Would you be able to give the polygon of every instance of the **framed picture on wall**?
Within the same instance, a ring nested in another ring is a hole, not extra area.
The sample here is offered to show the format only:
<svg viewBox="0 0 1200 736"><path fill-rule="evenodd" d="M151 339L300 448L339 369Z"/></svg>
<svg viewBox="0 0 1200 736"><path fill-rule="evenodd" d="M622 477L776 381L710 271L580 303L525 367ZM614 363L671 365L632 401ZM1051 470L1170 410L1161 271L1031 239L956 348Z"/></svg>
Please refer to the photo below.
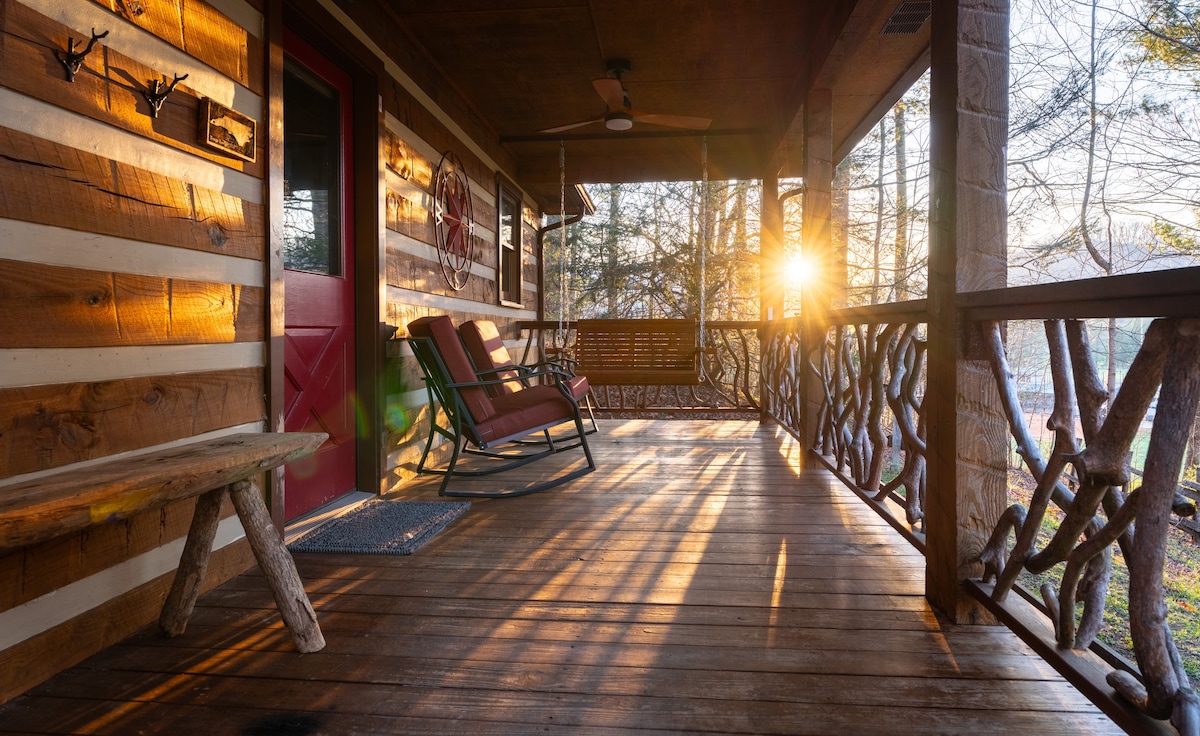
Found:
<svg viewBox="0 0 1200 736"><path fill-rule="evenodd" d="M251 162L256 160L256 121L209 98L203 98L200 107L201 118L200 123L201 142L209 147Z"/></svg>

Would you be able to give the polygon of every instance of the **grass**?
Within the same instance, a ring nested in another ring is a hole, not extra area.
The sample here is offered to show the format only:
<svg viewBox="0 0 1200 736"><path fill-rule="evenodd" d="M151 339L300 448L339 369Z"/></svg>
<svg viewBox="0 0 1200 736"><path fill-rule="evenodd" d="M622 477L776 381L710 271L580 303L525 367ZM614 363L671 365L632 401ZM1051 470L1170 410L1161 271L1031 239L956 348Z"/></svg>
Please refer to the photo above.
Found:
<svg viewBox="0 0 1200 736"><path fill-rule="evenodd" d="M1200 677L1200 547L1189 533L1173 528L1168 537L1164 578L1164 597L1167 608L1167 620L1188 675L1194 681ZM1098 638L1131 661L1136 661L1128 625L1129 570L1119 549L1114 544L1112 577L1109 587L1103 627ZM1033 480L1025 471L1010 471L1009 500L1027 506L1034 487ZM1043 583L1050 582L1056 589L1060 583L1064 565L1060 564L1040 576L1023 571L1017 583L1036 593ZM1053 508L1043 521L1036 548L1041 550L1058 528L1061 515Z"/></svg>

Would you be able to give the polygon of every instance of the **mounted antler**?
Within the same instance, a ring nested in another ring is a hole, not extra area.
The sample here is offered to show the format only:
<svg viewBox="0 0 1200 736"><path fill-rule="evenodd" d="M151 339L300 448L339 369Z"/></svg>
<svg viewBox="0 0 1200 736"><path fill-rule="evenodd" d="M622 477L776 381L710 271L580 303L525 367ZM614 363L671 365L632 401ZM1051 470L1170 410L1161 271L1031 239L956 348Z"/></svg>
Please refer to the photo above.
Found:
<svg viewBox="0 0 1200 736"><path fill-rule="evenodd" d="M75 52L78 42L74 37L68 36L68 48L64 53L56 50L55 55L65 67L68 82L73 82L75 75L81 67L83 61L92 50L98 40L105 38L109 33L109 30L97 35L93 27L91 38L82 52Z"/></svg>
<svg viewBox="0 0 1200 736"><path fill-rule="evenodd" d="M187 79L189 75L186 74L181 76L176 75L171 83L164 89L160 80L148 80L150 87L147 91L143 92L144 97L150 105L152 118L157 118L163 103L168 95L175 89L179 82Z"/></svg>

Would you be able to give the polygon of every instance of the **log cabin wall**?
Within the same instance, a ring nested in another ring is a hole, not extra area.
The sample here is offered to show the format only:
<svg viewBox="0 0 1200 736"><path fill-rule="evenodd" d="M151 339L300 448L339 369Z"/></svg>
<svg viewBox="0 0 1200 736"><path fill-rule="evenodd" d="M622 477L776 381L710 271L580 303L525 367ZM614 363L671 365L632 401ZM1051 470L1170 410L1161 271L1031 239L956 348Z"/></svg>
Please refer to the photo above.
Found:
<svg viewBox="0 0 1200 736"><path fill-rule="evenodd" d="M246 2L129 3L116 0L12 0L0 3L0 486L65 467L237 431L261 431L264 426L264 223L262 146L251 162L201 144L198 135L201 99L207 97L255 120L263 120L262 14ZM191 501L32 547L0 551L0 702L155 619L191 518ZM253 560L236 517L226 508L207 582L210 587L246 568ZM97 42L70 83L59 57L72 37L84 49L92 32L109 34ZM186 75L153 118L143 93L150 81Z"/></svg>
<svg viewBox="0 0 1200 736"><path fill-rule="evenodd" d="M493 320L516 348L515 321L537 318L539 262L535 209L522 193L522 306L501 305L497 288L496 201L498 172L513 175L513 163L487 128L438 80L435 68L414 53L383 7L361 2L342 8L326 0L176 0L159 4L118 0L0 0L0 487L62 468L227 433L269 430L278 381L277 314L270 303L278 274L268 255L268 201L284 184L268 174L268 118L269 38L278 38L277 23L301 16L377 59L380 120L378 215L382 251L380 321L399 328L427 313ZM173 573L194 505L190 502L25 549L0 551L0 703L154 620ZM443 152L457 153L470 177L476 224L475 264L466 288L455 292L442 278L435 247L430 180ZM424 438L425 395L408 351L397 341L386 350L394 378L385 392L390 409L375 471L382 491L402 490ZM208 97L259 124L252 162L199 143L200 105ZM235 516L226 508L205 588L228 580L254 562ZM93 31L103 34L71 83L58 56L73 37L82 51ZM143 93L149 82L186 75L153 119Z"/></svg>

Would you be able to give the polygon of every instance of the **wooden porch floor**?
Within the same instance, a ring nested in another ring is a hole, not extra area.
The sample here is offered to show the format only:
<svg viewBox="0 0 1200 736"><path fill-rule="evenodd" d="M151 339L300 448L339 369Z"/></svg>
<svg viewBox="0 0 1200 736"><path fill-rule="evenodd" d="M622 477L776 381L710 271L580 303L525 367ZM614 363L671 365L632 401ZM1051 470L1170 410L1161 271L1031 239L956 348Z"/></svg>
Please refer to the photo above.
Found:
<svg viewBox="0 0 1200 736"><path fill-rule="evenodd" d="M573 733L958 734L1113 734L1121 731L1003 627L948 627L923 600L923 557L823 469L799 470L799 450L783 433L755 422L613 421L592 439L600 470L557 489L523 498L475 502L465 516L411 557L299 555L297 559L329 645L318 654L295 654L256 569L202 597L185 636L166 641L146 630L0 708L0 732L44 733L297 734ZM433 498L431 482L405 496Z"/></svg>

